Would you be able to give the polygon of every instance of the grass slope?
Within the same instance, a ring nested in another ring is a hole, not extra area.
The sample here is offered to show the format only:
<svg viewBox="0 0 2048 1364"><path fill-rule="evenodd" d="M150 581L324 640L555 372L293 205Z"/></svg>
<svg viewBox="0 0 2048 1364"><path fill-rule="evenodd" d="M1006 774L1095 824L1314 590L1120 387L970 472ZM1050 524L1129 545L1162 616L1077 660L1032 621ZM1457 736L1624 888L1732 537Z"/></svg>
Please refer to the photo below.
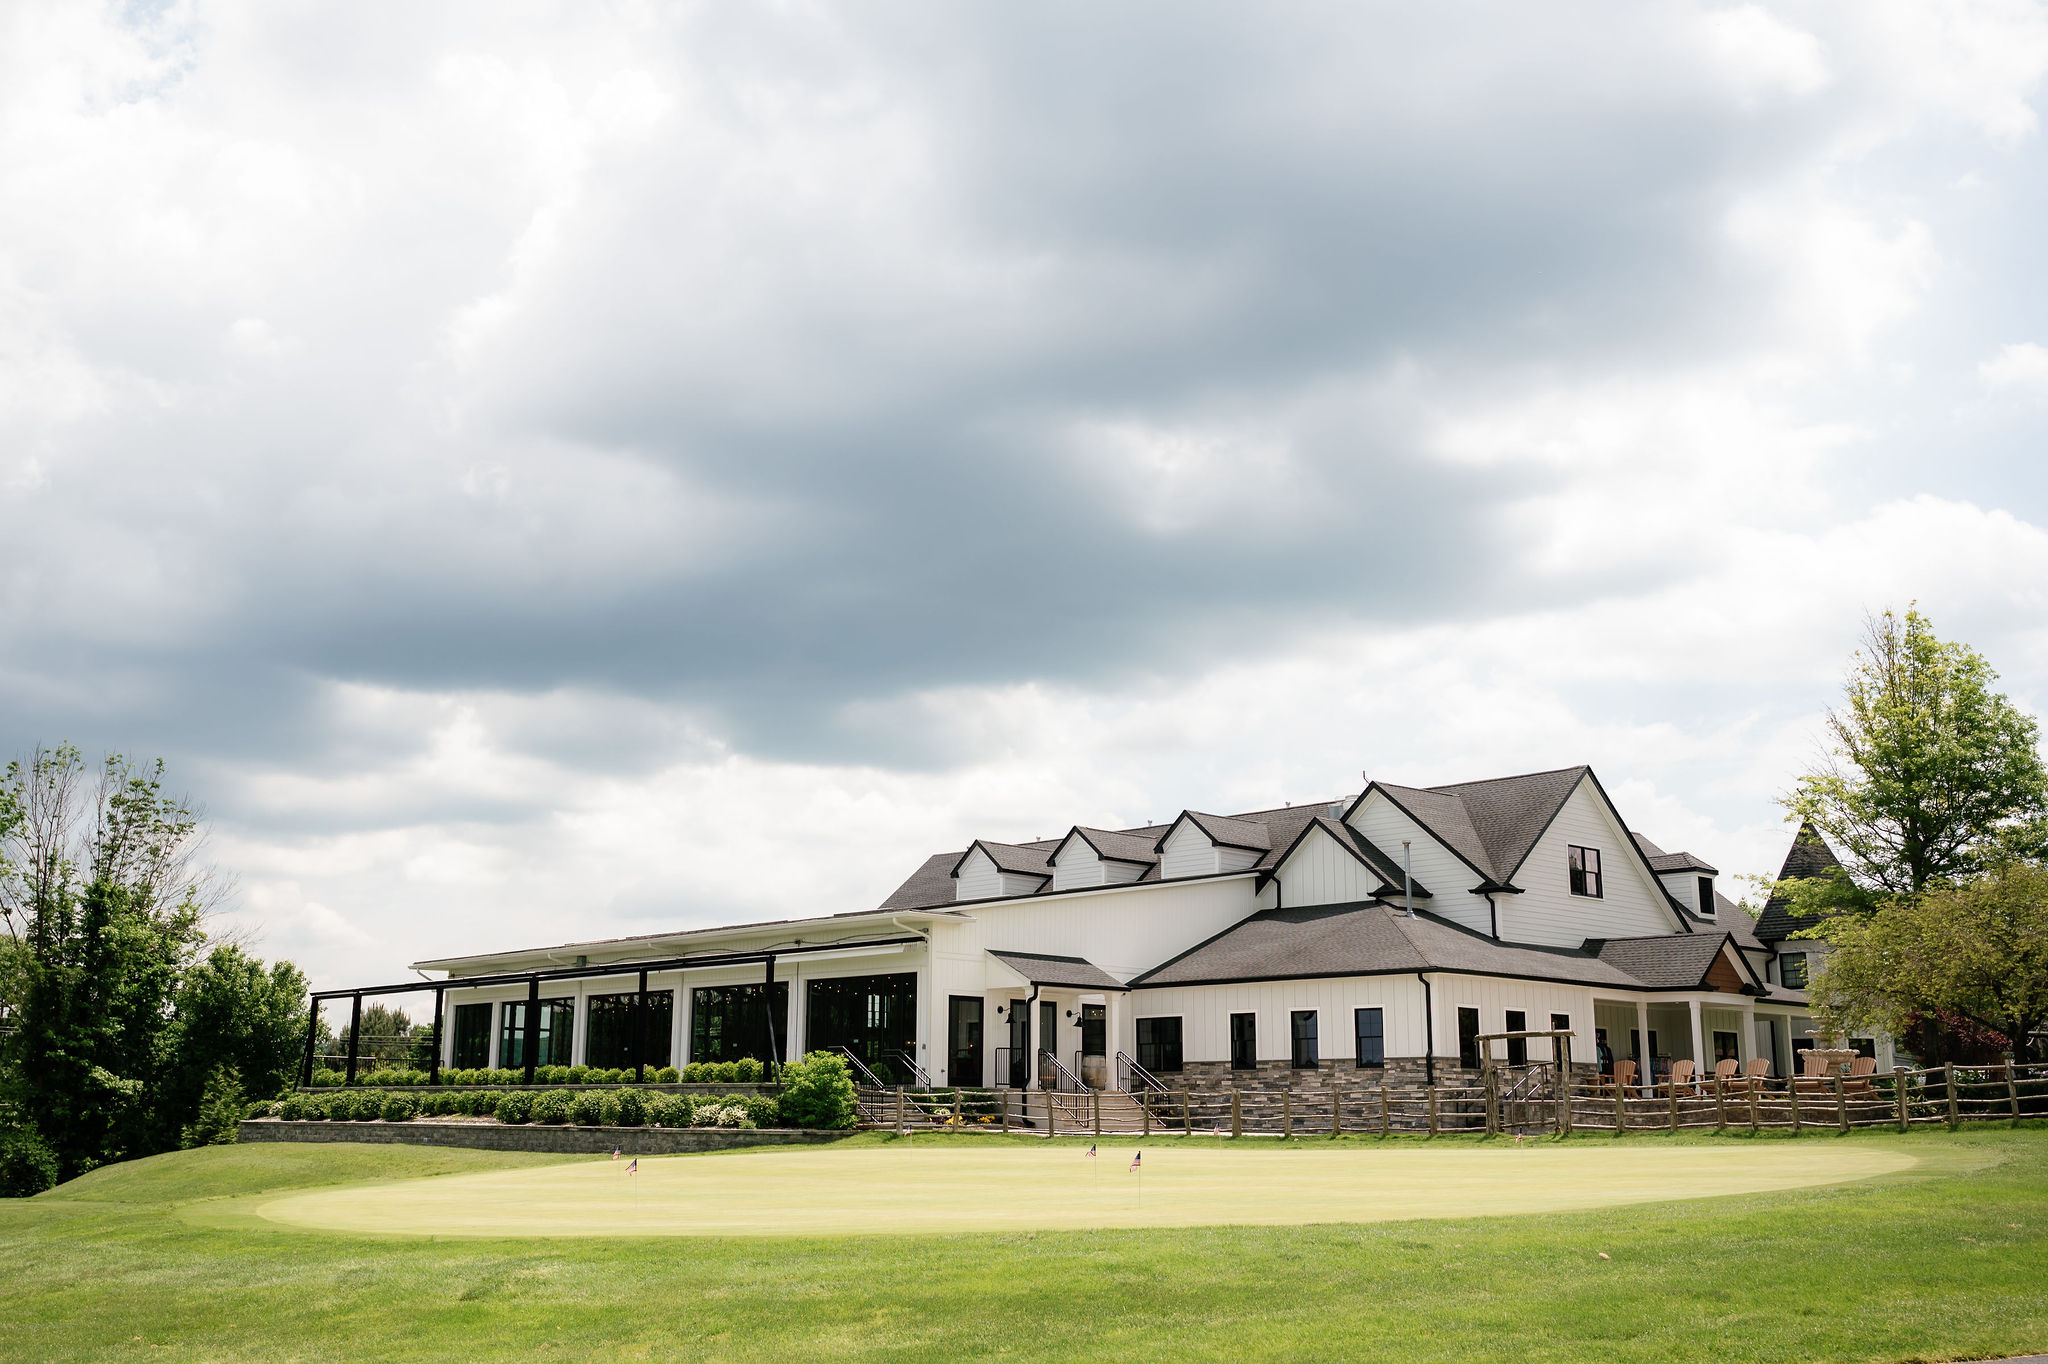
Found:
<svg viewBox="0 0 2048 1364"><path fill-rule="evenodd" d="M368 1237L195 1221L196 1202L346 1181L501 1170L560 1158L393 1147L221 1147L113 1168L32 1201L0 1204L0 1353L9 1359L472 1359L522 1355L648 1358L918 1358L1154 1355L1179 1359L1283 1357L1431 1360L1931 1360L2011 1354L2048 1345L2048 1131L1808 1137L1800 1143L1846 1153L1872 1147L1930 1157L1923 1169L1858 1183L1578 1212L1417 1222L798 1239L436 1240ZM1590 1139L1564 1146L1618 1152L1674 1144L1665 1138ZM916 1139L973 1151L996 1143L968 1137ZM1740 1140L1677 1142L1683 1148L1772 1147ZM691 1157L720 1173L753 1156ZM891 1138L864 1138L847 1148L889 1150Z"/></svg>

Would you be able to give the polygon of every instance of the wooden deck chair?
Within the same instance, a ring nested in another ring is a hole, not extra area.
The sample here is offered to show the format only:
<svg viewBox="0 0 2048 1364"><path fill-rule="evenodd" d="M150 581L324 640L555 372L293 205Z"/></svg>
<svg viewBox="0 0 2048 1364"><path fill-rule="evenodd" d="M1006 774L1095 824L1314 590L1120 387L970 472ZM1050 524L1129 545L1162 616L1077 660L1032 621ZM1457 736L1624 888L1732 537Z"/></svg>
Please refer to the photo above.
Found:
<svg viewBox="0 0 2048 1364"><path fill-rule="evenodd" d="M1626 1059L1617 1059L1613 1065L1612 1085L1614 1089L1623 1092L1634 1084L1637 1066L1635 1061Z"/></svg>
<svg viewBox="0 0 2048 1364"><path fill-rule="evenodd" d="M1740 1092L1746 1093L1751 1089L1762 1091L1765 1082L1769 1077L1772 1063L1770 1059L1765 1057L1753 1057L1744 1065L1738 1083Z"/></svg>
<svg viewBox="0 0 2048 1364"><path fill-rule="evenodd" d="M1875 1058L1858 1056L1853 1060L1844 1085L1846 1095L1869 1097L1876 1093L1871 1078L1875 1074L1877 1064Z"/></svg>
<svg viewBox="0 0 2048 1364"><path fill-rule="evenodd" d="M1695 1063L1689 1059L1679 1059L1672 1062L1668 1079L1671 1094L1676 1094L1684 1090L1697 1090L1694 1080L1696 1069Z"/></svg>
<svg viewBox="0 0 2048 1364"><path fill-rule="evenodd" d="M1739 1062L1732 1058L1724 1058L1716 1062L1711 1079L1719 1081L1724 1094L1736 1091L1739 1085L1737 1078L1740 1066Z"/></svg>

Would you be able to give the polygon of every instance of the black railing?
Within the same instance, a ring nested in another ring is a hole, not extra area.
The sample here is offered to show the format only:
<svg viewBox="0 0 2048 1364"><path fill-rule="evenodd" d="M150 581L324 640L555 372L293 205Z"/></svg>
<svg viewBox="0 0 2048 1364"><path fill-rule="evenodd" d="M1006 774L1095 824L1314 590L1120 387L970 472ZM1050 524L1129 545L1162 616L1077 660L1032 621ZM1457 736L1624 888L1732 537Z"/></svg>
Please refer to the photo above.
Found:
<svg viewBox="0 0 2048 1364"><path fill-rule="evenodd" d="M1119 1051L1115 1058L1117 1069L1117 1088L1127 1091L1140 1090L1154 1093L1165 1094L1170 1092L1165 1085L1126 1053Z"/></svg>

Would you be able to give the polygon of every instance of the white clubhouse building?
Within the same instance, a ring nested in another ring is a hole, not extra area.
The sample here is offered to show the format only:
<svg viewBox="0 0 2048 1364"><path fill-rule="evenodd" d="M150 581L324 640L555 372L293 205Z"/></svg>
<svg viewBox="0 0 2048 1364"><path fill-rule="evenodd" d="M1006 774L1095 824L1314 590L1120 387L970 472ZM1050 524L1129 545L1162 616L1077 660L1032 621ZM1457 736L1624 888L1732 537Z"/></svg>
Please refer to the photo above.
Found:
<svg viewBox="0 0 2048 1364"><path fill-rule="evenodd" d="M1714 866L1633 833L1589 767L1422 788L1372 782L1350 799L1227 815L1185 810L1167 824L1117 830L1076 826L1057 839L975 843L933 855L877 907L855 912L424 961L415 969L443 972L442 1066L682 1064L845 1048L885 1083L1129 1088L1134 1064L1175 1088L1315 1083L1307 1072L1371 1071L1405 1084L1471 1069L1481 1034L1570 1029L1573 1062L1632 1056L1657 1075L1673 1060L1767 1057L1781 1077L1809 1039L1805 994L1780 980L1778 940L1760 941L1754 921L1717 891ZM1549 1042L1507 1043L1509 1060L1549 1061Z"/></svg>

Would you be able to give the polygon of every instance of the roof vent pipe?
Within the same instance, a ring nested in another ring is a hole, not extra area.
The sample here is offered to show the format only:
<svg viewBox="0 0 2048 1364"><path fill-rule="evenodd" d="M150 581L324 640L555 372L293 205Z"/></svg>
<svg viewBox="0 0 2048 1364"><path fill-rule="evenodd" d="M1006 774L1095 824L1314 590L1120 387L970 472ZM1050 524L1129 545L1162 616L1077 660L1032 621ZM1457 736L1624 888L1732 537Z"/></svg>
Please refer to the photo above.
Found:
<svg viewBox="0 0 2048 1364"><path fill-rule="evenodd" d="M1404 916L1412 919L1414 915L1412 891L1411 848L1411 841L1404 838L1402 842L1403 852L1404 895Z"/></svg>

